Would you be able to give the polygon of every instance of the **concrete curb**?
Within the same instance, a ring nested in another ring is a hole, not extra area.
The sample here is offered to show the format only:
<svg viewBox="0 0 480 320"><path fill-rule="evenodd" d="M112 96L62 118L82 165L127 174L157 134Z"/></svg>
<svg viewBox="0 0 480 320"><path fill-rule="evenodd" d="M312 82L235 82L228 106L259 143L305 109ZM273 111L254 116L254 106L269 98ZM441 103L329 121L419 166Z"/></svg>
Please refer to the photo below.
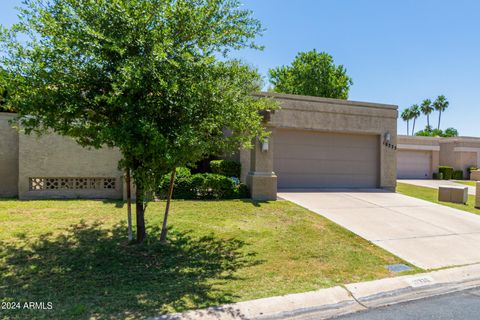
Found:
<svg viewBox="0 0 480 320"><path fill-rule="evenodd" d="M346 289L350 291L357 301L367 308L383 306L395 303L403 302L463 290L480 286L480 264L441 270L427 273L383 279L374 281L345 285Z"/></svg>
<svg viewBox="0 0 480 320"><path fill-rule="evenodd" d="M310 292L258 299L199 310L193 310L182 313L158 316L149 320L195 320L199 319L210 320L257 319L261 320L288 319L301 319L313 317L317 319L325 319L372 308L444 294L476 287L480 287L480 264L430 272L421 274L397 277L359 283L349 284L344 287L339 286Z"/></svg>

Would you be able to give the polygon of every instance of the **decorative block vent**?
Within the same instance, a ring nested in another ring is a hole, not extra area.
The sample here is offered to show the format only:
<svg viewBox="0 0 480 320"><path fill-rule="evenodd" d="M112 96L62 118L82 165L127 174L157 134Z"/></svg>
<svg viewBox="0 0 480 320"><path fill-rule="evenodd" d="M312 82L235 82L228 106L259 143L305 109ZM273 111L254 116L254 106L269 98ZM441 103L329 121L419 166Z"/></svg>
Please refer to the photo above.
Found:
<svg viewBox="0 0 480 320"><path fill-rule="evenodd" d="M58 190L73 189L77 190L82 189L108 190L112 190L116 188L116 178L108 177L104 177L86 178L82 177L74 178L45 177L44 177L36 177L32 178L29 178L29 191L52 190Z"/></svg>

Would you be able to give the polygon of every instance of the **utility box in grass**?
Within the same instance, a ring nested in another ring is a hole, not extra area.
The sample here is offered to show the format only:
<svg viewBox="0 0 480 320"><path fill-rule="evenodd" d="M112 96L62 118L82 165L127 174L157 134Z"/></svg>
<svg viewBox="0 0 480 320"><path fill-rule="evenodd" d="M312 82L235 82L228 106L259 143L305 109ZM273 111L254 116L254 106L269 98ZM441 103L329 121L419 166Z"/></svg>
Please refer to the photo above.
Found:
<svg viewBox="0 0 480 320"><path fill-rule="evenodd" d="M466 204L468 200L468 187L457 186L453 186L447 185L449 186L441 186L439 187L438 198L439 201L457 203Z"/></svg>

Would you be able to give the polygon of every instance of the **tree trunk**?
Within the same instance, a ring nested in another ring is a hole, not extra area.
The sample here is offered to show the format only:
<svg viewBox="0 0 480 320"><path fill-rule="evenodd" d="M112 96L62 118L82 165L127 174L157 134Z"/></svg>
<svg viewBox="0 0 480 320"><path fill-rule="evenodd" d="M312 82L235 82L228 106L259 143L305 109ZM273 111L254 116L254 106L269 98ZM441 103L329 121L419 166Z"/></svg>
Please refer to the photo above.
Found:
<svg viewBox="0 0 480 320"><path fill-rule="evenodd" d="M417 118L414 118L412 130L412 136L414 136L415 127L416 119Z"/></svg>
<svg viewBox="0 0 480 320"><path fill-rule="evenodd" d="M131 202L131 183L130 170L128 167L126 170L126 186L127 206L127 215L128 221L127 219L128 227L128 240L131 241L133 240L132 227L132 223Z"/></svg>
<svg viewBox="0 0 480 320"><path fill-rule="evenodd" d="M430 128L429 118L429 114L427 114L427 126Z"/></svg>
<svg viewBox="0 0 480 320"><path fill-rule="evenodd" d="M137 184L136 193L136 215L137 233L137 237L136 242L139 244L143 243L143 242L146 238L146 232L144 214L143 193L143 192L142 188L138 185Z"/></svg>
<svg viewBox="0 0 480 320"><path fill-rule="evenodd" d="M441 119L441 115L442 111L440 109L439 111L439 117L437 130L438 129L439 131L440 127Z"/></svg>
<svg viewBox="0 0 480 320"><path fill-rule="evenodd" d="M407 119L407 136L408 136L410 132L409 129L409 122Z"/></svg>
<svg viewBox="0 0 480 320"><path fill-rule="evenodd" d="M169 188L167 197L167 201L165 211L160 240L162 244L163 243L166 243L167 235L167 225L168 217L170 206L170 204L173 192L175 175L176 175L176 168L173 168L173 170L171 174Z"/></svg>

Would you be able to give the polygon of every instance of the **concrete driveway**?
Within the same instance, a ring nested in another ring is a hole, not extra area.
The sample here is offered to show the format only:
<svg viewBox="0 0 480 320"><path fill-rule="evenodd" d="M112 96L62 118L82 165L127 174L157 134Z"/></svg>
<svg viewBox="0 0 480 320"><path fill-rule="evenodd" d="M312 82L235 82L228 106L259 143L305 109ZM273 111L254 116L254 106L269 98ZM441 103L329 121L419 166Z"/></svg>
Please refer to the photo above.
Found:
<svg viewBox="0 0 480 320"><path fill-rule="evenodd" d="M278 195L282 198L300 205L329 219L416 266L426 269L468 264L480 262L480 216L470 213L395 193L375 189L371 190L335 190L330 192L320 191L280 191Z"/></svg>
<svg viewBox="0 0 480 320"><path fill-rule="evenodd" d="M469 186L451 181L447 180L441 180L413 179L398 179L397 181L401 183L410 184L418 186L427 187L437 189L439 188L439 186L449 185L465 187L468 187L468 193L472 195L475 195L476 188L472 186Z"/></svg>

